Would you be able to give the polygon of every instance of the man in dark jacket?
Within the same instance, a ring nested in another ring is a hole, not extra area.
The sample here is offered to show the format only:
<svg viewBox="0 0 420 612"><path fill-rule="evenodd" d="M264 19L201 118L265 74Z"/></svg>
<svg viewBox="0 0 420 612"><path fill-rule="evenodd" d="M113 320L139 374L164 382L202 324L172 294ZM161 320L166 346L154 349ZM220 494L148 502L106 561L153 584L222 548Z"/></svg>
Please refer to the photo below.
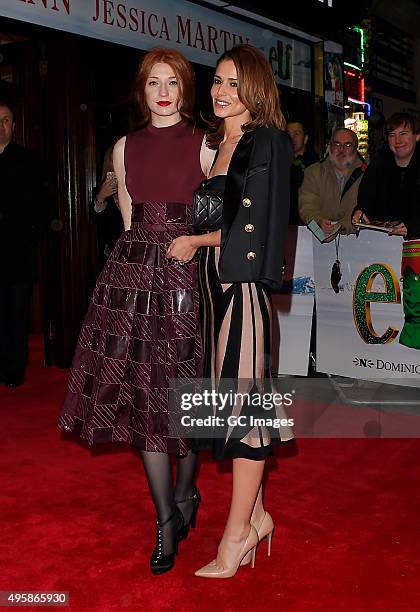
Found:
<svg viewBox="0 0 420 612"><path fill-rule="evenodd" d="M287 131L292 141L294 157L291 169L291 200L289 220L289 224L296 225L303 225L303 221L300 218L298 210L298 192L304 178L304 172L307 167L319 161L319 159L315 152L308 145L308 135L302 122L292 121L287 123Z"/></svg>
<svg viewBox="0 0 420 612"><path fill-rule="evenodd" d="M389 221L398 223L389 233L403 236L406 240L403 251L403 279L405 323L399 339L400 343L413 348L420 349L420 181L420 134L416 133L415 119L407 113L395 113L387 122L387 133L388 147L379 153L377 157L367 169L361 182L358 195L358 206L353 215L353 222Z"/></svg>
<svg viewBox="0 0 420 612"><path fill-rule="evenodd" d="M31 296L36 264L36 248L47 216L43 214L43 182L40 164L35 155L12 141L15 124L13 110L7 101L0 100L0 381L11 387L23 384L28 352L27 347Z"/></svg>
<svg viewBox="0 0 420 612"><path fill-rule="evenodd" d="M388 147L384 148L366 170L361 182L358 194L358 205L353 217L353 221L401 221L394 229L391 233L404 236L408 240L420 238L420 143L420 134L416 134L415 119L407 113L395 113L387 122L387 131Z"/></svg>

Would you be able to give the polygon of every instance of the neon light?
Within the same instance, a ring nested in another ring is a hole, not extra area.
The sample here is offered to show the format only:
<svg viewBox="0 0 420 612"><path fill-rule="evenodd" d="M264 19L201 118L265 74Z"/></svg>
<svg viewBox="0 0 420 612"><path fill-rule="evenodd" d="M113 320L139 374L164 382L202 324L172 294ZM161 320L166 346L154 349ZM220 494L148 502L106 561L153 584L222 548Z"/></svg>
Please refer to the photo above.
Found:
<svg viewBox="0 0 420 612"><path fill-rule="evenodd" d="M357 104L370 106L369 103L365 102L361 100L356 99L349 97L348 96L348 100L352 102Z"/></svg>
<svg viewBox="0 0 420 612"><path fill-rule="evenodd" d="M369 117L371 113L371 105L367 102L363 102L365 101L355 99L350 97L348 97L348 101L352 102L353 103L366 106L367 114Z"/></svg>
<svg viewBox="0 0 420 612"><path fill-rule="evenodd" d="M361 44L361 54L362 66L364 66L365 47L364 36L364 30L361 28L357 26L353 26L353 31L357 32L360 34Z"/></svg>
<svg viewBox="0 0 420 612"><path fill-rule="evenodd" d="M357 77L356 73L352 72L348 70L344 70L344 74L352 77Z"/></svg>
<svg viewBox="0 0 420 612"><path fill-rule="evenodd" d="M363 77L361 80L360 90L361 94L361 99L365 100L365 82Z"/></svg>
<svg viewBox="0 0 420 612"><path fill-rule="evenodd" d="M346 66L350 67L359 71L360 71L363 69L355 65L345 61L344 64Z"/></svg>

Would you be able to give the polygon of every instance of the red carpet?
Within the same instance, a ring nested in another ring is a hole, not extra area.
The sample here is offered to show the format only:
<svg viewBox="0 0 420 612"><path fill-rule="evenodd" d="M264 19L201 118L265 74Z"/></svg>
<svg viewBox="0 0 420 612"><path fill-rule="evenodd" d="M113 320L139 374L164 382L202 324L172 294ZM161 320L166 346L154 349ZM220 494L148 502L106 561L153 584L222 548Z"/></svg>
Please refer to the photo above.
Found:
<svg viewBox="0 0 420 612"><path fill-rule="evenodd" d="M271 560L267 559L265 543L258 550L256 568L241 568L235 578L223 582L194 578L193 571L213 558L226 514L231 475L224 466L217 466L203 454L199 484L204 500L198 516L198 527L182 545L175 570L156 578L148 570L148 559L154 544L153 512L139 458L129 450L110 448L90 452L72 440L62 440L55 422L64 391L67 372L41 368L42 357L38 344L33 343L27 382L21 389L0 389L2 445L1 462L2 483L1 528L3 550L1 554L0 590L70 590L71 609L106 612L111 610L192 611L286 610L411 611L420 610L419 516L420 440L300 440L287 458L277 455L271 464L266 504L277 524Z"/></svg>

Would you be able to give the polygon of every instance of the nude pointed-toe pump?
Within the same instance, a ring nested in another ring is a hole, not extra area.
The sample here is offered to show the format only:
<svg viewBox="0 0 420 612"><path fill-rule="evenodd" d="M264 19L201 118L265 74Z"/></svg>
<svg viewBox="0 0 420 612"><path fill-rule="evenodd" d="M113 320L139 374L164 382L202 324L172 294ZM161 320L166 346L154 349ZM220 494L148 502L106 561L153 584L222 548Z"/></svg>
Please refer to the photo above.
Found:
<svg viewBox="0 0 420 612"><path fill-rule="evenodd" d="M259 543L265 538L267 538L267 556L270 557L271 553L271 548L272 538L274 530L274 523L272 517L266 510L263 517L263 518L259 525L252 523L257 532ZM251 562L251 556L249 552L242 560L241 565L245 565Z"/></svg>
<svg viewBox="0 0 420 612"><path fill-rule="evenodd" d="M246 555L250 554L251 567L254 567L255 563L255 559L256 547L258 543L258 535L256 530L251 524L249 533L232 566L223 569L219 569L216 564L215 560L195 572L195 575L199 577L214 578L229 578L235 575L242 561Z"/></svg>

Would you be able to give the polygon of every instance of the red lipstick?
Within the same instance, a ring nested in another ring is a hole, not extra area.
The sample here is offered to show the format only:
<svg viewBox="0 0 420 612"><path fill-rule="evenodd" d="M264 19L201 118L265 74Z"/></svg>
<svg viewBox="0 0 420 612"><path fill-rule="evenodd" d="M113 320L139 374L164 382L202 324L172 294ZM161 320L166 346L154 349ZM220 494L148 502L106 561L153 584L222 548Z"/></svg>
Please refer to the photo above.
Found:
<svg viewBox="0 0 420 612"><path fill-rule="evenodd" d="M169 101L159 101L156 103L160 106L164 106L165 107L170 105L172 103Z"/></svg>

